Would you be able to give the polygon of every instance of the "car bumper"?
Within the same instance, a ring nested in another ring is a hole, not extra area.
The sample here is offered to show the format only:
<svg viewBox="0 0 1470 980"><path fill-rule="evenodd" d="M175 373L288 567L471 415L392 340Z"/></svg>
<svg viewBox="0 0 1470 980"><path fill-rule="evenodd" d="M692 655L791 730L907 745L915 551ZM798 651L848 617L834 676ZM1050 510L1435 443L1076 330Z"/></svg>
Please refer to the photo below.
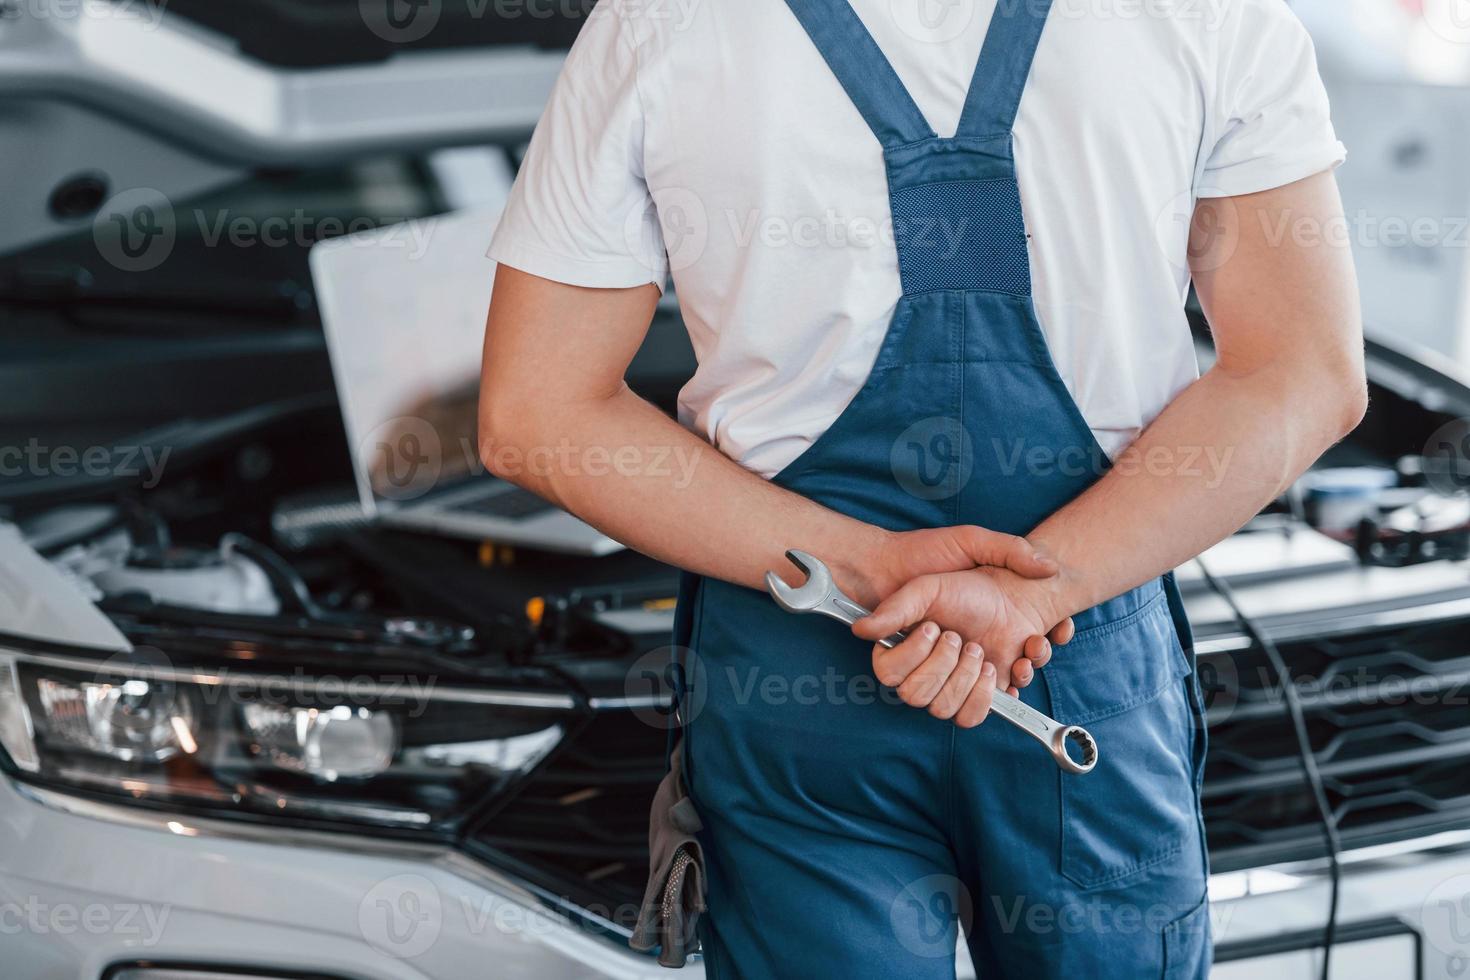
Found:
<svg viewBox="0 0 1470 980"><path fill-rule="evenodd" d="M633 953L607 934L554 913L538 895L478 863L446 849L330 835L236 828L221 822L203 823L42 793L0 778L0 945L4 950L4 975L15 980L97 980L118 963L153 962L255 969L265 975L314 973L344 980L443 980L485 975L532 980L667 977L652 958Z"/></svg>
<svg viewBox="0 0 1470 980"><path fill-rule="evenodd" d="M8 975L21 980L97 980L118 964L145 962L254 969L264 976L314 974L345 980L450 980L492 972L499 978L650 978L670 975L650 958L630 952L615 935L560 914L541 896L517 881L447 848L162 815L40 791L0 779L0 929ZM1462 977L1470 960L1470 831L1346 854L1335 977ZM1327 904L1327 881L1320 861L1218 875L1210 882L1218 977L1313 976L1311 944L1320 931ZM972 976L962 954L959 976ZM703 975L697 964L684 974Z"/></svg>

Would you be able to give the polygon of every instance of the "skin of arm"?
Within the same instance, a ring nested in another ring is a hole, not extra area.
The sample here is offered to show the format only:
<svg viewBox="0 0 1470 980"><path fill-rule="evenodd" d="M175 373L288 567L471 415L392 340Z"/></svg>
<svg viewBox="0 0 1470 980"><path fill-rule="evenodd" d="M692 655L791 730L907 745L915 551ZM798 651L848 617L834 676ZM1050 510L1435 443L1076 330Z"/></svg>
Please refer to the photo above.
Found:
<svg viewBox="0 0 1470 980"><path fill-rule="evenodd" d="M1022 576L1051 576L1057 569L1024 539L969 526L895 533L847 517L779 487L745 469L634 393L623 378L651 323L659 293L655 285L609 290L565 285L501 265L497 270L485 336L479 416L479 454L490 472L544 496L618 540L650 556L694 572L763 590L766 570L789 570L788 580L800 576L783 555L794 546L824 558L842 588L869 608L916 575L1003 564ZM916 699L928 690L928 678L961 675L950 688L976 685L985 667L977 653L964 658L958 636L950 632L923 660ZM1023 640L1027 662L1042 666L1050 656L1050 644L1040 635ZM1061 619L1052 639L1065 643L1071 627Z"/></svg>
<svg viewBox="0 0 1470 980"><path fill-rule="evenodd" d="M1165 409L1094 486L1040 524L1028 537L1059 562L1060 574L1044 581L1024 582L995 568L924 576L899 589L853 631L870 640L920 620L934 620L981 642L1003 670L1016 656L1022 637L1170 570L1230 535L1281 493L1328 448L1358 425L1367 408L1358 287L1346 237L1330 234L1346 225L1334 176L1324 173L1278 189L1241 197L1201 201L1196 208L1190 252L1196 290L1214 335L1217 362ZM961 725L978 724L985 714L967 702L954 719ZM875 663L905 654L874 649Z"/></svg>

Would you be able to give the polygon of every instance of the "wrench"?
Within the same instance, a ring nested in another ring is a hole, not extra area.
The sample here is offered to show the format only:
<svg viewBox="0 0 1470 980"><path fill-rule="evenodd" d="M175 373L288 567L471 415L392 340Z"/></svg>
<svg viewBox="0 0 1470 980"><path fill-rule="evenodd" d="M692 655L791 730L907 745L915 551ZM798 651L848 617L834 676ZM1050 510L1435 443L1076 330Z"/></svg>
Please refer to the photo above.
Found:
<svg viewBox="0 0 1470 980"><path fill-rule="evenodd" d="M998 688L993 695L992 710L1043 744L1065 772L1083 775L1094 768L1099 758L1098 744L1084 728L1073 725L1063 725ZM805 552L793 549L786 552L787 559L808 575L806 582L797 588L790 587L774 572L767 572L766 585L774 600L785 610L792 613L820 613L850 625L868 615L869 611L843 593L836 585L827 566L820 560ZM890 650L907 636L901 631L878 641ZM1066 749L1068 740L1076 745L1081 756L1080 762Z"/></svg>

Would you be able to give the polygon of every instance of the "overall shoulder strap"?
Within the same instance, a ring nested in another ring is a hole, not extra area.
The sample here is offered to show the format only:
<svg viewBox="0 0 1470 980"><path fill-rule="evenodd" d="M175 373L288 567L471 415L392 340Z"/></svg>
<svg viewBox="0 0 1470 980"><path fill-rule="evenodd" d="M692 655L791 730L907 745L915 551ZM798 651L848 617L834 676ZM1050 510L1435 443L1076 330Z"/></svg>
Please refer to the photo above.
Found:
<svg viewBox="0 0 1470 980"><path fill-rule="evenodd" d="M906 144L935 135L887 59L847 0L786 0L789 6L840 83L884 147Z"/></svg>
<svg viewBox="0 0 1470 980"><path fill-rule="evenodd" d="M1036 52L1053 0L997 0L997 5L985 39L957 132L957 137L976 137L1008 134L1012 129Z"/></svg>

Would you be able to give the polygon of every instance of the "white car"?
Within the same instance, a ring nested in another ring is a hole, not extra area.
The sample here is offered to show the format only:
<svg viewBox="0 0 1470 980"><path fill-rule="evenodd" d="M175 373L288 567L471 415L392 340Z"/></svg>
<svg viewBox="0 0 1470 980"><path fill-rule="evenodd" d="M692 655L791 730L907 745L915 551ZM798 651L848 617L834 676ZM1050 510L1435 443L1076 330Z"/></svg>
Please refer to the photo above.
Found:
<svg viewBox="0 0 1470 980"><path fill-rule="evenodd" d="M506 169L537 116L576 20L510 16L511 5L236 2L41 1L0 7L0 146L12 160L0 206L0 905L0 976L7 980L360 980L653 977L665 971L627 946L647 872L646 810L663 771L669 721L668 634L674 571L633 554L577 560L368 527L358 504L304 254L317 238L475 204L476 187ZM1458 978L1470 970L1470 519L1464 491L1470 388L1431 356L1373 344L1368 353L1374 405L1364 425L1293 493L1205 559L1290 664L1339 843L1333 977ZM1204 789L1218 977L1315 977L1331 903L1329 848L1277 676L1235 611L1190 568L1180 569L1208 697L1211 746ZM692 362L671 301L635 364L634 386L669 407Z"/></svg>

